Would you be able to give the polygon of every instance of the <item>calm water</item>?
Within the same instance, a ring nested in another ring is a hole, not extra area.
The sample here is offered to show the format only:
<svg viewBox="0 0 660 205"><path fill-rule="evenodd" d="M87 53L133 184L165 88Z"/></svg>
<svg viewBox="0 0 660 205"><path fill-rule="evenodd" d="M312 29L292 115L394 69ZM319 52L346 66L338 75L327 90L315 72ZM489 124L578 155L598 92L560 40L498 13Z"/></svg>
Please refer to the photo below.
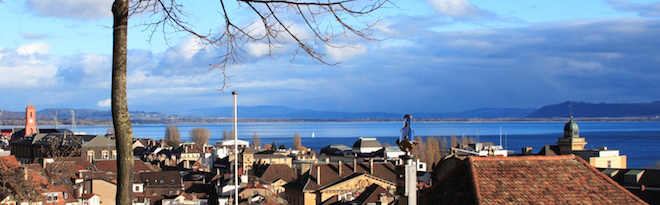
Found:
<svg viewBox="0 0 660 205"><path fill-rule="evenodd" d="M380 142L394 145L403 124L396 122L343 122L339 123L239 123L238 128L239 139L251 141L254 132L260 137L262 144L274 142L278 145L283 144L291 148L293 135L297 132L302 136L303 146L318 149L331 144L342 144L350 146L360 137L377 137ZM558 137L562 137L564 122L520 123L417 123L412 124L416 136L459 136L463 135L472 136L479 141L500 144L500 132L502 136L502 146L520 153L521 147L533 147L533 153L537 153L545 145L555 145ZM585 138L588 143L585 148L597 148L605 145L610 149L618 149L622 155L628 155L628 168L642 168L660 159L660 122L577 122L580 129L580 135ZM183 124L179 125L183 141L190 141L188 133L192 128L205 127L212 131L211 143L221 139L223 131L232 129L232 123L220 124ZM166 125L133 125L134 137L163 139ZM77 130L89 134L105 134L108 126L79 126Z"/></svg>

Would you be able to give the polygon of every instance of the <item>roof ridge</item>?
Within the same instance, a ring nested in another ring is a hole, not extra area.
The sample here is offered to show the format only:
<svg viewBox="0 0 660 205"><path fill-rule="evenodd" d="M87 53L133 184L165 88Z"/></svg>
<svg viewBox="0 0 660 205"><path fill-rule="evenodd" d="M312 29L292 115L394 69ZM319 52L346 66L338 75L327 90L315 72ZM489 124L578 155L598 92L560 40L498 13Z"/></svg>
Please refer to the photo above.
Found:
<svg viewBox="0 0 660 205"><path fill-rule="evenodd" d="M574 159L576 156L572 154L571 155L567 155L545 156L516 156L502 157L498 156L492 157L469 157L470 162L483 161L517 161L538 160L559 160Z"/></svg>
<svg viewBox="0 0 660 205"><path fill-rule="evenodd" d="M596 173L596 175L604 179L615 186L619 189L626 193L629 196L633 198L639 202L645 204L649 204L643 200L636 195L632 193L611 178L606 175L592 166L585 160L575 155L571 155L578 161L579 161L590 170L595 173Z"/></svg>

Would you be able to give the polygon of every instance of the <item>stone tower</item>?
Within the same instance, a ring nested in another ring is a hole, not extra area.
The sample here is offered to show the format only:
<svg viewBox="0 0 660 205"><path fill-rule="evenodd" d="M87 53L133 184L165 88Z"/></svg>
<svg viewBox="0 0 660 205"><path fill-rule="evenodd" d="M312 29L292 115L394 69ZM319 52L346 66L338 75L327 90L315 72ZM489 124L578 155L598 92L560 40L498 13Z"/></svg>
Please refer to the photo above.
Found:
<svg viewBox="0 0 660 205"><path fill-rule="evenodd" d="M569 122L565 124L564 129L564 136L558 139L557 145L559 146L562 155L570 154L574 151L579 150L584 150L584 148L587 143L584 138L579 136L579 128L577 124L571 119L573 118L571 115Z"/></svg>
<svg viewBox="0 0 660 205"><path fill-rule="evenodd" d="M36 133L37 132L36 119L36 113L35 109L33 105L29 105L26 109L26 117L25 132L25 136L29 136Z"/></svg>

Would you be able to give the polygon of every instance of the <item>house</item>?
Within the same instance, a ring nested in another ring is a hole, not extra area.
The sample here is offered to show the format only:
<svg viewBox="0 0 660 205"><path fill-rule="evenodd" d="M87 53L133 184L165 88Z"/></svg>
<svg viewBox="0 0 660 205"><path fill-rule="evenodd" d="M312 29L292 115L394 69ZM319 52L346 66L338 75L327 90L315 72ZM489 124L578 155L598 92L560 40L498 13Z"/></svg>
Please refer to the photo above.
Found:
<svg viewBox="0 0 660 205"><path fill-rule="evenodd" d="M100 197L98 194L84 194L79 197L78 198L78 204L81 205L99 205L101 204Z"/></svg>
<svg viewBox="0 0 660 205"><path fill-rule="evenodd" d="M170 171L150 172L139 173L139 181L144 185L144 189L142 192L147 196L170 196L177 195L181 194L184 190L184 186L179 171L174 170Z"/></svg>
<svg viewBox="0 0 660 205"><path fill-rule="evenodd" d="M259 177L262 180L266 182L269 189L278 194L283 193L285 190L284 185L296 179L297 175L295 171L290 167L284 164L267 164L265 165L255 165L253 172L255 176Z"/></svg>
<svg viewBox="0 0 660 205"><path fill-rule="evenodd" d="M531 156L509 157L469 157L461 162L438 181L428 190L420 195L419 204L646 204L645 202L591 166L582 158L572 155L561 155L559 156Z"/></svg>
<svg viewBox="0 0 660 205"><path fill-rule="evenodd" d="M360 163L346 164L340 162L336 164L314 164L311 169L295 180L285 185L285 191L281 196L291 204L320 204L330 200L349 201L354 200L356 196L370 186L374 184L382 187L393 195L396 189L395 179L396 181L395 167L390 163L373 163L373 161L367 164Z"/></svg>
<svg viewBox="0 0 660 205"><path fill-rule="evenodd" d="M164 205L207 205L209 204L207 199L199 199L197 198L193 195L185 193L182 193L176 196L173 196L162 199L161 204Z"/></svg>
<svg viewBox="0 0 660 205"><path fill-rule="evenodd" d="M537 154L548 156L573 154L579 156L589 162L590 165L599 168L610 168L625 169L627 166L627 157L624 155L620 155L619 150L611 150L604 146L597 149L589 149L585 150L584 148L587 143L584 137L580 137L579 132L579 126L573 120L571 115L569 122L566 123L564 127L564 133L563 137L558 138L557 145L547 145ZM523 148L523 154L531 153L531 148Z"/></svg>
<svg viewBox="0 0 660 205"><path fill-rule="evenodd" d="M646 202L650 204L660 204L660 170L654 169L610 169L600 168L601 172L612 179L626 189L640 198Z"/></svg>

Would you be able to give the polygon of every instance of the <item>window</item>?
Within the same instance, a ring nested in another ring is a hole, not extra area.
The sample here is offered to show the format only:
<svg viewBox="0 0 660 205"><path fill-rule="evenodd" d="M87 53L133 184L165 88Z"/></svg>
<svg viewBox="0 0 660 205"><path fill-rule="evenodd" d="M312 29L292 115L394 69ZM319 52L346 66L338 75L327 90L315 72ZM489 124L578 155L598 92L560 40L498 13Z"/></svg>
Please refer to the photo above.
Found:
<svg viewBox="0 0 660 205"><path fill-rule="evenodd" d="M93 150L88 150L87 153L87 157L88 161L93 161L94 157L94 155L95 155Z"/></svg>
<svg viewBox="0 0 660 205"><path fill-rule="evenodd" d="M104 150L100 153L102 153L102 159L109 159L109 152L110 151Z"/></svg>
<svg viewBox="0 0 660 205"><path fill-rule="evenodd" d="M611 160L608 160L607 163L607 168L611 168L612 167L612 163Z"/></svg>
<svg viewBox="0 0 660 205"><path fill-rule="evenodd" d="M171 195L175 194L174 193L174 191L170 190L168 194Z"/></svg>
<svg viewBox="0 0 660 205"><path fill-rule="evenodd" d="M135 186L134 188L134 192L140 192L140 186Z"/></svg>
<svg viewBox="0 0 660 205"><path fill-rule="evenodd" d="M161 184L165 183L165 180L162 180L161 178L160 182Z"/></svg>
<svg viewBox="0 0 660 205"><path fill-rule="evenodd" d="M112 152L113 159L117 159L117 152L118 151L114 150Z"/></svg>
<svg viewBox="0 0 660 205"><path fill-rule="evenodd" d="M172 179L171 178L171 182L172 184L176 183L176 180Z"/></svg>

